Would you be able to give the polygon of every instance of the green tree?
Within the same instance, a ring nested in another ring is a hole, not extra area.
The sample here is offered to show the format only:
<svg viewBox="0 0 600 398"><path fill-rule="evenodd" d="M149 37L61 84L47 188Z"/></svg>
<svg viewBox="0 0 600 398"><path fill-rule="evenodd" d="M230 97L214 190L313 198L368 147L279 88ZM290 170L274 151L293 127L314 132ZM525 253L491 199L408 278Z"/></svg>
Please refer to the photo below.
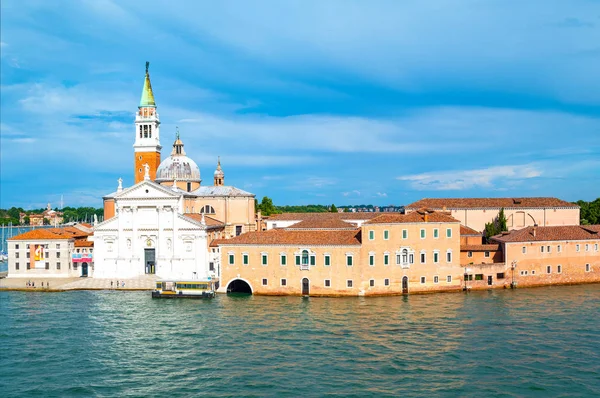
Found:
<svg viewBox="0 0 600 398"><path fill-rule="evenodd" d="M485 224L484 232L485 238L488 243L491 237L499 234L502 232L507 231L507 222L504 211L504 208L501 208L498 216L493 219L490 223Z"/></svg>
<svg viewBox="0 0 600 398"><path fill-rule="evenodd" d="M25 217L24 218L24 224L26 225L30 225L30 218L31 217L27 216Z"/></svg>
<svg viewBox="0 0 600 398"><path fill-rule="evenodd" d="M276 214L277 210L273 203L272 199L266 196L262 199L260 206L259 204L259 208L264 216L268 216L272 214Z"/></svg>
<svg viewBox="0 0 600 398"><path fill-rule="evenodd" d="M338 211L337 206L336 208L335 204L332 204L331 207L330 212L335 213L339 212Z"/></svg>
<svg viewBox="0 0 600 398"><path fill-rule="evenodd" d="M497 218L497 221L499 233L504 232L502 231L507 231L507 220L505 216L504 209L505 208L501 208L499 214Z"/></svg>

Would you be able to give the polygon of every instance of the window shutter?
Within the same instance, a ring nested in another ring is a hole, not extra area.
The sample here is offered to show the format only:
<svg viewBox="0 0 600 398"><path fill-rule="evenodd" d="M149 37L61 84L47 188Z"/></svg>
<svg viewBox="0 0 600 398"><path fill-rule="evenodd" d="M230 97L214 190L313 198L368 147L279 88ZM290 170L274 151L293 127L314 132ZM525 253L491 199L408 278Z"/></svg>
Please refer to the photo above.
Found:
<svg viewBox="0 0 600 398"><path fill-rule="evenodd" d="M296 258L296 265L300 265L300 256L297 255L295 258Z"/></svg>
<svg viewBox="0 0 600 398"><path fill-rule="evenodd" d="M310 259L310 265L314 265L313 266L317 263L316 262L315 256L311 256Z"/></svg>

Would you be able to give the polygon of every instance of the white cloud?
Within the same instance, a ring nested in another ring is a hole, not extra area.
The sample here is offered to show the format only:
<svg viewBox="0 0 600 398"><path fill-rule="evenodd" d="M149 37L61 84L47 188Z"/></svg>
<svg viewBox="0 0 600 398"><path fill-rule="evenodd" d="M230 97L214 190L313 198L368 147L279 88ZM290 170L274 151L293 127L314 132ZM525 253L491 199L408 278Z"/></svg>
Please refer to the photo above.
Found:
<svg viewBox="0 0 600 398"><path fill-rule="evenodd" d="M342 192L342 194L344 197L355 196L361 196L361 192L358 190L351 190L353 191Z"/></svg>
<svg viewBox="0 0 600 398"><path fill-rule="evenodd" d="M498 166L487 168L471 170L441 171L396 177L399 180L409 182L412 188L419 190L463 190L476 187L485 188L493 188L495 183L499 180L524 180L542 176L542 173L536 165L531 164L521 165Z"/></svg>
<svg viewBox="0 0 600 398"><path fill-rule="evenodd" d="M381 197L387 197L387 193L378 192L377 191L376 196Z"/></svg>

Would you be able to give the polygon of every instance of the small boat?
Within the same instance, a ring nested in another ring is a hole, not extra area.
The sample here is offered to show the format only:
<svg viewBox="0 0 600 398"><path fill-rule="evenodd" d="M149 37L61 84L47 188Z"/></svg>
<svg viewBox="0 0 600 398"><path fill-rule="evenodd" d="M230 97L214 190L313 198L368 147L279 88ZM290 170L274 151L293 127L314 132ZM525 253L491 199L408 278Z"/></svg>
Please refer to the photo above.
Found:
<svg viewBox="0 0 600 398"><path fill-rule="evenodd" d="M215 280L183 280L179 281L169 280L160 280L156 282L156 288L152 292L152 298L193 298L197 299L206 298L215 298Z"/></svg>

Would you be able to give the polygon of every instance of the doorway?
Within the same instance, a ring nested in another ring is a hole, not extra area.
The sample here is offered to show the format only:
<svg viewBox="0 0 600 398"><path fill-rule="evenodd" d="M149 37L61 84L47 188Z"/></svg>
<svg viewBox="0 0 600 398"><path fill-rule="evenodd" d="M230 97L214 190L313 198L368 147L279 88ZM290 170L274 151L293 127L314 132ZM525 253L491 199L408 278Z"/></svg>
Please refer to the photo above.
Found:
<svg viewBox="0 0 600 398"><path fill-rule="evenodd" d="M88 277L88 264L87 262L83 262L81 268L81 277Z"/></svg>
<svg viewBox="0 0 600 398"><path fill-rule="evenodd" d="M309 295L309 279L307 278L303 278L302 281L302 295L307 296Z"/></svg>
<svg viewBox="0 0 600 398"><path fill-rule="evenodd" d="M487 282L488 286L491 286L493 282L493 278L490 274L487 278Z"/></svg>
<svg viewBox="0 0 600 398"><path fill-rule="evenodd" d="M402 279L402 293L404 294L408 294L408 277L406 276L405 275Z"/></svg>
<svg viewBox="0 0 600 398"><path fill-rule="evenodd" d="M145 273L148 274L155 274L155 249L144 249L145 265Z"/></svg>

